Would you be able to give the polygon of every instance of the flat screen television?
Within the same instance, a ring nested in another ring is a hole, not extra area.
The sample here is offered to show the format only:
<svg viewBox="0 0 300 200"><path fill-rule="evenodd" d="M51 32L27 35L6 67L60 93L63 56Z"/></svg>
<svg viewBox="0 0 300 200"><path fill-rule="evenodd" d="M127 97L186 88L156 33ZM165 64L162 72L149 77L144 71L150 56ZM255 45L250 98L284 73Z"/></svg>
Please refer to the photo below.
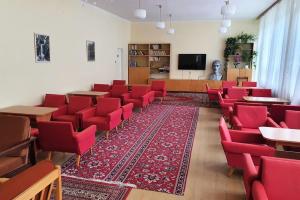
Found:
<svg viewBox="0 0 300 200"><path fill-rule="evenodd" d="M179 54L178 61L178 69L181 70L205 70L206 68L206 54Z"/></svg>

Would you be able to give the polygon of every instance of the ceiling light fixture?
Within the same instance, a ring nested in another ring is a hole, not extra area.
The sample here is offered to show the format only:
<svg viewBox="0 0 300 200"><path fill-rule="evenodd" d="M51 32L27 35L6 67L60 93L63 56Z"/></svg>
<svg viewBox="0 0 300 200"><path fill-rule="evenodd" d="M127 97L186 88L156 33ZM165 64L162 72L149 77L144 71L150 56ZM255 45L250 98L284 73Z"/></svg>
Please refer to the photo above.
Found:
<svg viewBox="0 0 300 200"><path fill-rule="evenodd" d="M158 6L160 10L160 21L156 22L156 27L159 29L164 29L165 27L165 23L166 22L162 21L162 14L161 13L162 5L158 5Z"/></svg>
<svg viewBox="0 0 300 200"><path fill-rule="evenodd" d="M221 26L219 29L219 32L222 34L226 34L228 30L226 27Z"/></svg>
<svg viewBox="0 0 300 200"><path fill-rule="evenodd" d="M229 19L223 19L222 22L222 26L228 28L231 26L231 20Z"/></svg>
<svg viewBox="0 0 300 200"><path fill-rule="evenodd" d="M225 3L226 4L222 6L221 10L221 14L226 17L230 17L234 15L236 12L236 6L232 4L230 4L229 0L226 0Z"/></svg>
<svg viewBox="0 0 300 200"><path fill-rule="evenodd" d="M172 26L172 14L169 14L170 22L170 28L168 30L168 34L172 35L175 34L175 30Z"/></svg>
<svg viewBox="0 0 300 200"><path fill-rule="evenodd" d="M142 0L139 0L139 8L134 11L134 16L139 19L145 19L147 14L145 9L141 9L141 5L140 1Z"/></svg>

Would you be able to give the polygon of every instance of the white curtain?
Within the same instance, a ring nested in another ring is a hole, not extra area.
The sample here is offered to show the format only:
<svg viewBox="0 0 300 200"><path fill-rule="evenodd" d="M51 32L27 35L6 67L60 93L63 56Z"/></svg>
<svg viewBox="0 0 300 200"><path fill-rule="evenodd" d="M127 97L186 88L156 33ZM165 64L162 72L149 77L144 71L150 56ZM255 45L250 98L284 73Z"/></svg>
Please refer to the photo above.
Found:
<svg viewBox="0 0 300 200"><path fill-rule="evenodd" d="M274 7L264 16L260 19L260 30L257 49L258 53L256 74L255 77L258 82L259 86L272 89L274 95L291 100L292 104L300 104L300 0L283 0Z"/></svg>

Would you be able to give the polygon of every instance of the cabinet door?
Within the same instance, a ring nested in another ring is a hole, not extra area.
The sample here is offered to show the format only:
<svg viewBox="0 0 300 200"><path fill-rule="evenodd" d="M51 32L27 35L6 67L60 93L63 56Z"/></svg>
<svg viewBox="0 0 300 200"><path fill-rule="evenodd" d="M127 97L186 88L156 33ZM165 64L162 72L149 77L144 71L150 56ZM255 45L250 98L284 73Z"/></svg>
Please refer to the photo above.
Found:
<svg viewBox="0 0 300 200"><path fill-rule="evenodd" d="M227 71L227 81L237 81L237 77L239 77L239 69L235 68L228 68Z"/></svg>
<svg viewBox="0 0 300 200"><path fill-rule="evenodd" d="M150 74L150 68L148 67L129 67L128 76L129 74L129 84L146 84L148 83L148 79Z"/></svg>

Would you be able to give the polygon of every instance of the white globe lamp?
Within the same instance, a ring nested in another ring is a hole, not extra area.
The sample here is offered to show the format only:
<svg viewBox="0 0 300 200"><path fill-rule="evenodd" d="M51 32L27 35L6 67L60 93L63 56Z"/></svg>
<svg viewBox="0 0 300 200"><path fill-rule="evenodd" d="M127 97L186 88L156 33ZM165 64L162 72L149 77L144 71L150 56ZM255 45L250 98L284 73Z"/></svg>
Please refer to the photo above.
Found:
<svg viewBox="0 0 300 200"><path fill-rule="evenodd" d="M147 14L145 9L138 8L140 9L136 9L134 12L134 16L139 19L145 19L147 15Z"/></svg>
<svg viewBox="0 0 300 200"><path fill-rule="evenodd" d="M228 30L227 29L227 28L222 26L219 28L219 32L222 34L226 34Z"/></svg>

